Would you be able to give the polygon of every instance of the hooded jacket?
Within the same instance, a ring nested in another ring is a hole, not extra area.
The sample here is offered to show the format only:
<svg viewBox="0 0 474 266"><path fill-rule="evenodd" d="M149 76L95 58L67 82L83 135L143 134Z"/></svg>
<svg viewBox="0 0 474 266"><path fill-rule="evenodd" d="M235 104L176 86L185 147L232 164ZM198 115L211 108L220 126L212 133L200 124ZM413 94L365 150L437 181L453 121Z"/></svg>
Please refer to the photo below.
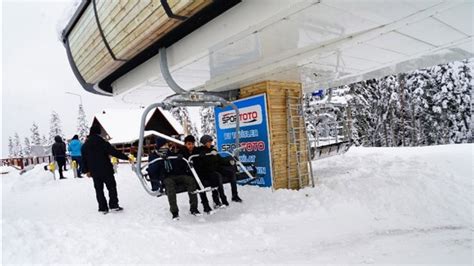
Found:
<svg viewBox="0 0 474 266"><path fill-rule="evenodd" d="M90 172L91 176L96 177L108 177L113 176L114 172L112 162L111 164L110 155L124 160L128 160L128 156L117 150L108 142L98 135L90 135L82 147L81 151L82 153L83 173Z"/></svg>
<svg viewBox="0 0 474 266"><path fill-rule="evenodd" d="M55 138L55 142L52 146L52 155L56 158L65 158L66 154L66 146L61 137L60 136L56 136Z"/></svg>
<svg viewBox="0 0 474 266"><path fill-rule="evenodd" d="M68 146L68 150L69 150L71 156L76 157L80 157L81 155L81 151L82 145L81 141L77 139L72 139L74 140L71 140Z"/></svg>

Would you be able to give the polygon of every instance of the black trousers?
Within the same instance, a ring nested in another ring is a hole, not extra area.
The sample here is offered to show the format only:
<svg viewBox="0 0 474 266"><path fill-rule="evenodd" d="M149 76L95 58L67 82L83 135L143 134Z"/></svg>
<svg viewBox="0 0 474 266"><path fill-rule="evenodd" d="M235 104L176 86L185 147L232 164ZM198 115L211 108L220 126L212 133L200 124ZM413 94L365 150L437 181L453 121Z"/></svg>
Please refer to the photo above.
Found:
<svg viewBox="0 0 474 266"><path fill-rule="evenodd" d="M106 177L93 177L94 186L96 194L96 198L98 203L98 211L107 211L110 207L111 209L119 207L117 191L115 177L113 175ZM109 193L109 201L108 205L104 193L104 183Z"/></svg>
<svg viewBox="0 0 474 266"><path fill-rule="evenodd" d="M212 197L215 204L223 203L227 202L227 199L224 191L222 179L223 181L223 179L222 175L218 172L212 172L208 173L203 173L199 175L204 179L202 181L205 187L206 186L217 187L217 191L215 190L212 191ZM201 202L203 206L208 206L208 201L207 196L205 192L201 193L200 194Z"/></svg>
<svg viewBox="0 0 474 266"><path fill-rule="evenodd" d="M57 163L58 167L59 174L60 178L61 178L65 177L63 175L63 166L64 168L66 164L66 160L65 157L56 157L55 159Z"/></svg>
<svg viewBox="0 0 474 266"><path fill-rule="evenodd" d="M236 172L237 170L235 166L229 166L221 166L219 170L219 172L222 176L227 178L230 182L232 197L234 197L238 196L237 183L236 176Z"/></svg>

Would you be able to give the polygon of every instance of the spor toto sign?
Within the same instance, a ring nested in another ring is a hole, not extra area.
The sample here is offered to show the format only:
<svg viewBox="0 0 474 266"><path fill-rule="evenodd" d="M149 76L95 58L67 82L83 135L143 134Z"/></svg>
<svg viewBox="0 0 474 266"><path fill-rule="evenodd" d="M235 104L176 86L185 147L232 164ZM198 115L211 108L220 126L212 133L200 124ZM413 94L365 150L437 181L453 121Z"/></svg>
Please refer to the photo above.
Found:
<svg viewBox="0 0 474 266"><path fill-rule="evenodd" d="M239 109L240 125L241 128L247 126L258 125L262 123L262 111L260 105L255 105ZM235 111L231 110L233 111L222 112L218 114L219 124L219 128L222 129L234 128L236 125L236 116Z"/></svg>

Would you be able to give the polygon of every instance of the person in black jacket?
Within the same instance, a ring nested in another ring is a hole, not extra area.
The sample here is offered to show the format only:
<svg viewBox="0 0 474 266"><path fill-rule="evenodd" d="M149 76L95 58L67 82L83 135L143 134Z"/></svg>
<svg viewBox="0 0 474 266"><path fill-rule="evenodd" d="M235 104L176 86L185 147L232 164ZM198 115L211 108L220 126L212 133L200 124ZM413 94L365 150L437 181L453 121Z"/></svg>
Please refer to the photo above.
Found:
<svg viewBox="0 0 474 266"><path fill-rule="evenodd" d="M223 179L222 175L218 172L219 166L223 163L222 158L217 152L215 148L212 144L213 139L210 135L205 135L201 137L200 141L203 146L199 147L198 151L200 155L199 157L195 159L195 166L198 173L205 183L209 183L213 187L217 187L217 191L215 190L212 191L212 196L214 203L216 209L224 206L222 205L228 206L229 204L225 195L223 185ZM213 155L205 155L210 153Z"/></svg>
<svg viewBox="0 0 474 266"><path fill-rule="evenodd" d="M155 141L155 148L149 155L148 160L150 163L147 168L147 171L149 175L152 188L152 191L157 191L159 190L162 194L164 191L164 186L162 182L165 175L165 171L164 160L159 160L155 162L151 163L153 161L159 158L167 158L169 150L168 146L163 144L166 144L166 140L162 138L157 137Z"/></svg>
<svg viewBox="0 0 474 266"><path fill-rule="evenodd" d="M109 210L109 208L116 211L120 211L124 209L118 205L119 204L113 166L110 159L110 156L125 160L130 159L124 154L117 150L100 136L101 132L101 128L98 126L92 126L90 130L90 134L81 149L83 167L83 173L86 173L88 177L92 177L93 179L96 196L98 203L98 211L106 214ZM104 183L109 193L109 203L108 205L103 191Z"/></svg>
<svg viewBox="0 0 474 266"><path fill-rule="evenodd" d="M236 178L237 168L236 163L234 159L230 156L229 156L227 157L222 158L222 162L224 162L219 165L218 171L222 176L227 178L229 181L231 188L232 197L231 199L232 201L241 203L242 199L238 196L237 183L237 176Z"/></svg>
<svg viewBox="0 0 474 266"><path fill-rule="evenodd" d="M194 137L195 136L189 135L185 137L184 141L185 147L183 147L180 151L184 158L189 160L189 158L193 155L199 155L199 151L195 144L196 141ZM211 214L212 210L212 208L210 207L206 192L202 192L200 193L201 203L203 205L203 209L206 214ZM207 184L206 180L202 180L202 181L205 186L206 186L210 184ZM188 169L189 173L187 174L191 175L189 168Z"/></svg>
<svg viewBox="0 0 474 266"><path fill-rule="evenodd" d="M59 136L55 136L55 142L52 146L52 154L54 158L57 163L60 177L60 179L66 179L63 175L63 167L65 170L66 160L66 146L61 137Z"/></svg>
<svg viewBox="0 0 474 266"><path fill-rule="evenodd" d="M181 159L182 155L172 152L169 148L167 140L159 137L156 140L156 145L157 153L156 151L157 158L161 157L163 159L150 165L147 170L151 178L159 179L164 186L168 199L170 207L170 211L172 215L172 219L179 219L179 211L176 198L176 187L180 184L184 184L188 192L190 205L190 213L195 216L200 215L200 213L197 208L197 195L193 193L196 189L196 182L187 172L188 167L185 161ZM167 159L171 156L177 156L179 159ZM154 155L148 159L152 162Z"/></svg>

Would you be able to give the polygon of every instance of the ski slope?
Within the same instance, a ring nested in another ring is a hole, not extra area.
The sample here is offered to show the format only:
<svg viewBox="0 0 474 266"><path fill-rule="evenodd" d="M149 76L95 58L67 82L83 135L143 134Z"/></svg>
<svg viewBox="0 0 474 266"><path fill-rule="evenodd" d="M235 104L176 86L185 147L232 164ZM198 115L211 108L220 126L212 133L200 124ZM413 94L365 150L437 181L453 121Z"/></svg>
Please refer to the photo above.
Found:
<svg viewBox="0 0 474 266"><path fill-rule="evenodd" d="M3 263L182 263L186 264L235 263L239 264L260 263L368 263L372 264L389 263L393 264L408 263L473 264L472 222L473 190L473 144L408 148L353 148L345 154L315 162L314 168L318 183L317 187L296 191L263 189L255 187L239 187L244 204L234 203L210 216L194 217L188 214L187 194L178 194L181 221L172 221L166 198L153 198L146 194L128 165L120 165L117 178L120 203L126 210L122 213L99 214L96 209L95 196L91 178L53 181L51 174L38 167L20 176L15 169L2 176L2 238ZM73 172L67 171L66 176L71 177ZM226 185L227 196L231 186Z"/></svg>

